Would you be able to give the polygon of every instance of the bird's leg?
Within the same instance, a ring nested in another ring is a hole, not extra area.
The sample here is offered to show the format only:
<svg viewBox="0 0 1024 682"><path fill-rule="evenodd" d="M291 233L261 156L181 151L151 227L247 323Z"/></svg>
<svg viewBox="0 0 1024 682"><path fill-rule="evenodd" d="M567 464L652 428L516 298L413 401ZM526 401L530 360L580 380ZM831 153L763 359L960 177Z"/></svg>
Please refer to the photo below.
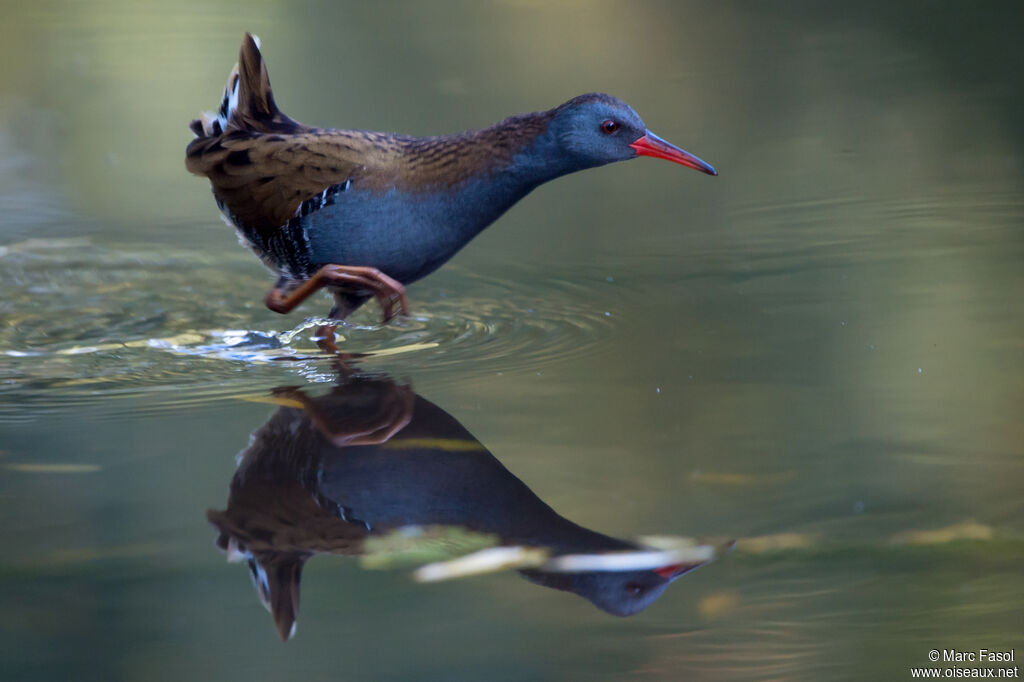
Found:
<svg viewBox="0 0 1024 682"><path fill-rule="evenodd" d="M314 337L316 344L323 352L334 356L334 368L342 378L349 378L356 374L356 369L350 362L366 357L367 353L356 353L342 352L336 343L335 331L338 325L330 324L318 326Z"/></svg>
<svg viewBox="0 0 1024 682"><path fill-rule="evenodd" d="M380 395L376 405L377 412L368 419L347 420L343 417L349 413L325 408L318 401L307 396L301 389L294 387L281 387L273 390L275 397L293 399L299 403L309 416L319 432L333 444L338 447L381 444L386 442L411 422L416 397L409 387L392 384Z"/></svg>
<svg viewBox="0 0 1024 682"><path fill-rule="evenodd" d="M334 288L332 292L334 300L334 305L327 316L332 320L343 320L347 319L349 315L362 306L372 295L362 292L358 292Z"/></svg>
<svg viewBox="0 0 1024 682"><path fill-rule="evenodd" d="M321 325L316 329L315 336L317 346L326 353L339 353L339 349L336 344L335 339L335 331L338 325L329 324Z"/></svg>
<svg viewBox="0 0 1024 682"><path fill-rule="evenodd" d="M364 289L369 291L378 299L383 311L383 322L387 322L395 316L393 309L395 302L399 307L399 312L404 315L408 315L408 302L403 285L376 268L360 266L348 266L331 264L321 267L313 276L290 289L277 285L266 295L265 304L269 309L283 314L291 311L317 290L325 286L334 286L347 289Z"/></svg>
<svg viewBox="0 0 1024 682"><path fill-rule="evenodd" d="M341 353L335 341L335 332L338 326L334 324L325 324L317 328L315 335L317 346L327 353L334 353L338 359L339 370L344 376L348 376L353 372L346 363L346 359L353 356ZM349 291L343 291L337 289L333 292L335 303L328 316L331 320L344 320L367 300L368 296L361 296Z"/></svg>

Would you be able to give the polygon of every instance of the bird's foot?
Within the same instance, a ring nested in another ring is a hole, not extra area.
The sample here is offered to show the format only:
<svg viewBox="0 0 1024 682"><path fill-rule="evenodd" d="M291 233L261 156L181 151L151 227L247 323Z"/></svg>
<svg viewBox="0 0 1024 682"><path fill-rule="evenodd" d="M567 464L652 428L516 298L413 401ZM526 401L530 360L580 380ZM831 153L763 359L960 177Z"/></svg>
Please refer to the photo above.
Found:
<svg viewBox="0 0 1024 682"><path fill-rule="evenodd" d="M359 410L337 410L339 393L334 399L326 400L310 397L299 387L281 387L273 390L274 396L296 402L305 410L320 433L336 447L383 444L407 426L412 418L415 402L415 395L409 386L402 386L389 382L384 385L375 385L375 411L368 415ZM340 396L343 406L345 402L343 384L334 390L341 391ZM356 393L352 400L359 401L364 394Z"/></svg>
<svg viewBox="0 0 1024 682"><path fill-rule="evenodd" d="M269 309L282 314L290 312L318 289L328 286L351 290L366 290L376 297L383 311L383 323L387 323L398 314L408 315L408 302L404 287L401 283L375 268L362 266L350 266L331 264L322 267L310 278L293 287L288 288L278 285L266 294L265 303Z"/></svg>

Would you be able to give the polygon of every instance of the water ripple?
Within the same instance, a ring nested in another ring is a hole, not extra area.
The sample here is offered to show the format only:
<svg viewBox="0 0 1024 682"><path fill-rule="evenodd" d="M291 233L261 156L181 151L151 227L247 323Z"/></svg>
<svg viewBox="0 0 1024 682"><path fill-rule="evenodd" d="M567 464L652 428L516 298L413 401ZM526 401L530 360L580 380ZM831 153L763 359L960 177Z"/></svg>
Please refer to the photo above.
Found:
<svg viewBox="0 0 1024 682"><path fill-rule="evenodd" d="M158 261L144 252L102 249L81 240L56 242L32 241L5 247L0 282L9 294L0 306L4 321L0 328L0 397L0 420L25 418L50 408L84 405L119 397L146 398L149 405L174 406L238 396L260 386L296 380L296 374L309 381L333 381L333 364L315 344L314 335L325 318L311 317L283 331L267 328L298 316L277 317L255 303L267 283L246 267L196 268L191 253L162 252ZM472 367L473 373L542 369L552 363L593 352L612 325L612 312L604 310L610 295L625 294L596 273L580 282L542 276L527 266L513 266L485 277L457 270L416 286L411 293L412 315L383 326L377 323L378 308L369 304L336 330L336 343L342 351L363 356L363 361L395 372L434 372L444 382L455 366ZM309 311L327 307L325 298L305 305ZM444 289L455 283L459 293Z"/></svg>

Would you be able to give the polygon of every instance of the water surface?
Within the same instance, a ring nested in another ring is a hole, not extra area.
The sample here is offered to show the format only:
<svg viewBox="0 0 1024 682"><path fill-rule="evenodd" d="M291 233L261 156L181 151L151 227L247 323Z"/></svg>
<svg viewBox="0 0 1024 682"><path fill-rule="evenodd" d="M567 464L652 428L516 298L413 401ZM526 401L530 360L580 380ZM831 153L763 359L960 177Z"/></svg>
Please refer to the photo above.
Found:
<svg viewBox="0 0 1024 682"><path fill-rule="evenodd" d="M1021 649L1024 401L1024 111L1016 4L928 6L694 3L303 3L81 3L46 1L0 7L0 361L0 656L10 679L589 679L906 679L932 648ZM649 534L737 542L734 550L675 582L640 614L618 619L569 592L540 587L508 570L434 584L416 584L408 566L366 571L357 556L314 556L305 563L297 635L283 645L240 566L227 564L205 512L225 509L238 453L279 409L281 386L323 397L339 382L337 368L310 339L330 305L325 296L281 317L260 305L272 278L220 221L206 186L182 168L190 117L215 105L245 29L262 36L278 103L301 122L428 134L483 126L514 112L543 109L589 89L609 91L634 104L652 130L716 165L718 179L646 159L563 178L537 190L439 272L410 288L412 317L381 328L370 305L338 330L358 372L389 378L445 412L545 504L580 527L630 542Z"/></svg>

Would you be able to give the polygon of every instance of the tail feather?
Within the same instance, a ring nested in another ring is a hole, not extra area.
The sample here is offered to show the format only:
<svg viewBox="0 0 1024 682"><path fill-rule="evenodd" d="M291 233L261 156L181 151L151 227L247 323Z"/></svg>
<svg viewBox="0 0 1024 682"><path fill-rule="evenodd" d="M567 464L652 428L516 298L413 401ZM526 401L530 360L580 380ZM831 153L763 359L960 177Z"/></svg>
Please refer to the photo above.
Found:
<svg viewBox="0 0 1024 682"><path fill-rule="evenodd" d="M240 47L239 60L230 73L220 105L216 113L206 112L190 123L190 128L197 137L217 137L230 130L241 130L257 132L292 133L307 129L281 112L275 103L266 66L260 51L259 38L247 32Z"/></svg>

